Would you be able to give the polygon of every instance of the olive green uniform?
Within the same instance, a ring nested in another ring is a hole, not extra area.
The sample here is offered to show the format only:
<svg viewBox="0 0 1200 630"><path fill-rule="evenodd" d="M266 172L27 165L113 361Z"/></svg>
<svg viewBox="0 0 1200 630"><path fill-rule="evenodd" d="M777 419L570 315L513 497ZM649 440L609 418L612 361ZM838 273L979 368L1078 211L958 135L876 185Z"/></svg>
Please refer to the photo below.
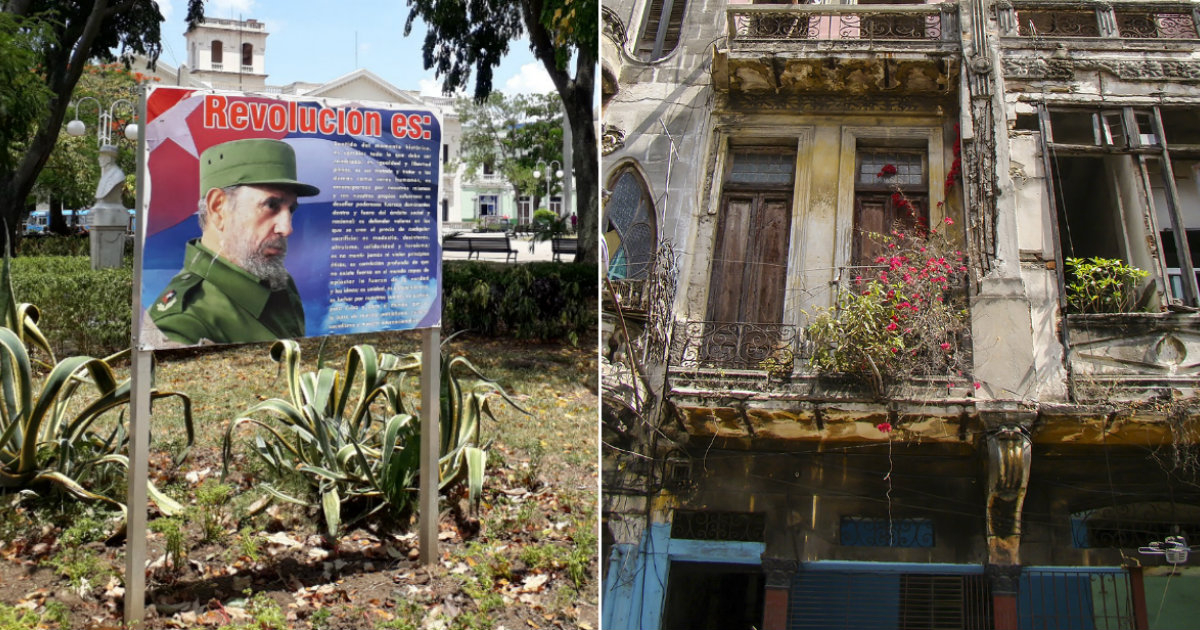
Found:
<svg viewBox="0 0 1200 630"><path fill-rule="evenodd" d="M148 309L151 320L168 340L190 345L201 343L240 343L302 337L305 331L302 303L294 282L289 278L287 288L274 290L255 276L213 253L196 239L187 244L183 269L170 282L159 297Z"/></svg>

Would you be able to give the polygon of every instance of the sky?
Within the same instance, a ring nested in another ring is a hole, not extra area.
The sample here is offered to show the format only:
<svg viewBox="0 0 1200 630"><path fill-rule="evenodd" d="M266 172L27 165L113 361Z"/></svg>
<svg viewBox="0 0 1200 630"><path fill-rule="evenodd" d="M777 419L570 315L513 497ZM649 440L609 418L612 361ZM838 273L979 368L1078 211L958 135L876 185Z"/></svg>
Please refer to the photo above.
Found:
<svg viewBox="0 0 1200 630"><path fill-rule="evenodd" d="M403 38L404 25L409 11L406 0L205 0L206 16L237 19L256 19L264 23L269 34L266 43L267 85L284 85L297 81L324 83L361 68L371 71L401 89L418 90L427 95L441 95L441 81L423 68L421 47L425 31L423 23L414 23L412 35ZM552 82L530 51L526 39L510 43L508 54L495 72L493 87L507 94L554 91ZM162 27L164 49L159 59L175 67L188 62L184 37L187 0L157 0L166 20ZM466 92L473 92L474 72Z"/></svg>

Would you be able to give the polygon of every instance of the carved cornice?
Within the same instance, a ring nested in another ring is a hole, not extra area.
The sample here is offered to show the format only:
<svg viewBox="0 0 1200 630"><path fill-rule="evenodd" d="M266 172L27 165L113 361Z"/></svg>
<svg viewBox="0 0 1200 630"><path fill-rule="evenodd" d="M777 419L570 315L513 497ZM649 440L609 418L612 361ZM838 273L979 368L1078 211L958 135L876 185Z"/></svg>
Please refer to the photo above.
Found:
<svg viewBox="0 0 1200 630"><path fill-rule="evenodd" d="M1016 565L986 564L985 569L985 575L990 583L992 592L995 595L1017 596L1022 566Z"/></svg>
<svg viewBox="0 0 1200 630"><path fill-rule="evenodd" d="M761 565L766 577L766 588L779 589L785 589L790 588L792 578L799 567L799 563L793 559L768 556L764 553L761 558Z"/></svg>
<svg viewBox="0 0 1200 630"><path fill-rule="evenodd" d="M1006 78L1023 79L1072 80L1078 71L1102 71L1126 80L1158 81L1200 81L1200 61L1172 59L1076 59L1056 57L1032 56L1010 57L1003 59L1003 71Z"/></svg>
<svg viewBox="0 0 1200 630"><path fill-rule="evenodd" d="M750 94L734 92L724 97L718 95L718 108L730 112L744 113L750 112L825 113L871 113L884 112L931 113L940 112L946 101L939 98L908 96L885 96L873 94L868 98L860 96L808 95L795 94L775 95Z"/></svg>

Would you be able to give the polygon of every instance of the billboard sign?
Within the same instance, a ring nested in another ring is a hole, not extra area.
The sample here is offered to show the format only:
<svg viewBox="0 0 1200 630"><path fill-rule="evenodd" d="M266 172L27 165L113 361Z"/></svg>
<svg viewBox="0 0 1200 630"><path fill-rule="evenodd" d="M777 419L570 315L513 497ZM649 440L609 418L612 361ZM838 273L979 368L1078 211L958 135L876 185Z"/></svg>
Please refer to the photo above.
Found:
<svg viewBox="0 0 1200 630"><path fill-rule="evenodd" d="M213 343L234 343L337 334L440 326L441 297L439 200L441 125L437 112L420 107L156 86L147 92L141 219L136 223L142 248L140 349L151 349Z"/></svg>

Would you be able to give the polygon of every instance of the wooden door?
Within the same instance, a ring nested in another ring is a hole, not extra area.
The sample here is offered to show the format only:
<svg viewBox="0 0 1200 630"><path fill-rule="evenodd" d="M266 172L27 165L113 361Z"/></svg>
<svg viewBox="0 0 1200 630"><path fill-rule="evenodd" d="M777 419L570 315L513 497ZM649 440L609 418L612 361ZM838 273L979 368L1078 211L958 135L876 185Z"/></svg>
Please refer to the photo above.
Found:
<svg viewBox="0 0 1200 630"><path fill-rule="evenodd" d="M754 193L727 193L723 201L723 211L719 225L710 288L708 319L716 322L781 323L786 284L791 208L791 199L787 195Z"/></svg>

